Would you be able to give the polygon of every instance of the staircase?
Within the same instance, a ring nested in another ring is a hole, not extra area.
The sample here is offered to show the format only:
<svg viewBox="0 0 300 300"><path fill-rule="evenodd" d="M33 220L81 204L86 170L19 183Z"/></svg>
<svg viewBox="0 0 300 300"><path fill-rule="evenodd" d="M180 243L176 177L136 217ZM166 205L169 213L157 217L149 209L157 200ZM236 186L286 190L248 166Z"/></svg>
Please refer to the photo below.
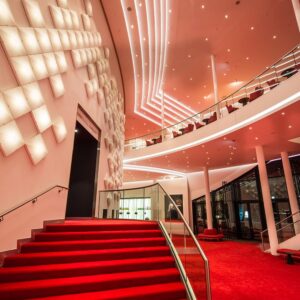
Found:
<svg viewBox="0 0 300 300"><path fill-rule="evenodd" d="M35 233L31 241L20 246L20 253L6 257L0 272L0 299L6 300L15 299L28 299L69 300L86 299L90 300L99 299L152 299L186 299L186 291L168 246L156 222L144 221L112 220L79 220L45 225L42 232Z"/></svg>

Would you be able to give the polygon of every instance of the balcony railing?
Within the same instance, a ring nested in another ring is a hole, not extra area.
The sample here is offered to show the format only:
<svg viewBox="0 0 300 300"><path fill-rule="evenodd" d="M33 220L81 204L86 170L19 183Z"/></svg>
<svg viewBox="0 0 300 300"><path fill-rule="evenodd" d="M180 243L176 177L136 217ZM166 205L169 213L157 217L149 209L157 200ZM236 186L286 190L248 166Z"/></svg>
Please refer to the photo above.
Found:
<svg viewBox="0 0 300 300"><path fill-rule="evenodd" d="M157 131L136 138L130 139L125 141L125 150L139 149L161 143L164 141L179 137L195 130L199 130L220 118L224 118L235 111L245 106L278 86L282 82L286 80L295 74L300 70L300 45L297 45L295 48L286 54L279 60L262 73L233 93L212 106L194 115L175 124Z"/></svg>

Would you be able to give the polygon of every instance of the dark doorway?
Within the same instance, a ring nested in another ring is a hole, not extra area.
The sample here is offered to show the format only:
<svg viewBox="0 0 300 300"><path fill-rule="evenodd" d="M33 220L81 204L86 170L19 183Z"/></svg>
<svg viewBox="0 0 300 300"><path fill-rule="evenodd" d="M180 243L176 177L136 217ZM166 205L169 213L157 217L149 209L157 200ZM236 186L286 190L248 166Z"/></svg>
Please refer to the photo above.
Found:
<svg viewBox="0 0 300 300"><path fill-rule="evenodd" d="M74 143L72 161L67 204L66 217L92 217L95 206L95 182L97 166L97 160L99 153L99 147L98 142L81 124L77 122L76 125Z"/></svg>

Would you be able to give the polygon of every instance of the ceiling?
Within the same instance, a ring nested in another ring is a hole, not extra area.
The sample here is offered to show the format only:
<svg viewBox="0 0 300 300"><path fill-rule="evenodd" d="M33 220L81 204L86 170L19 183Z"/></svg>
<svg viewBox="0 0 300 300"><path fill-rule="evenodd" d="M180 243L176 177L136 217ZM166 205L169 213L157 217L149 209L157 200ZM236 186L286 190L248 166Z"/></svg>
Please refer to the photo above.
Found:
<svg viewBox="0 0 300 300"><path fill-rule="evenodd" d="M223 98L257 75L291 49L299 42L299 33L291 2L286 0L243 0L239 1L231 0L122 0L118 1L102 0L116 47L124 83L126 107L126 138L136 137L158 129L164 118L163 126L173 123L212 105L214 101L211 68L211 54L215 55L217 77L218 81L219 98ZM160 90L164 91L164 109L161 110ZM171 155L169 159L172 163L176 155ZM187 169L187 166L177 165L181 169ZM155 76L155 69L159 75Z"/></svg>

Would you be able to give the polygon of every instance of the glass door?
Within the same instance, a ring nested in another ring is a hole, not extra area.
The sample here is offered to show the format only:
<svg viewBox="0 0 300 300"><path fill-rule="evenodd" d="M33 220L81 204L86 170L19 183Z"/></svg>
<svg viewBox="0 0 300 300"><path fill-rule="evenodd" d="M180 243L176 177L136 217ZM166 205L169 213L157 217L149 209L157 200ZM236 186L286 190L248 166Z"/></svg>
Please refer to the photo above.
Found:
<svg viewBox="0 0 300 300"><path fill-rule="evenodd" d="M252 237L251 227L250 218L250 212L249 203L239 203L238 206L239 221L240 229L240 234L242 239L251 239Z"/></svg>

